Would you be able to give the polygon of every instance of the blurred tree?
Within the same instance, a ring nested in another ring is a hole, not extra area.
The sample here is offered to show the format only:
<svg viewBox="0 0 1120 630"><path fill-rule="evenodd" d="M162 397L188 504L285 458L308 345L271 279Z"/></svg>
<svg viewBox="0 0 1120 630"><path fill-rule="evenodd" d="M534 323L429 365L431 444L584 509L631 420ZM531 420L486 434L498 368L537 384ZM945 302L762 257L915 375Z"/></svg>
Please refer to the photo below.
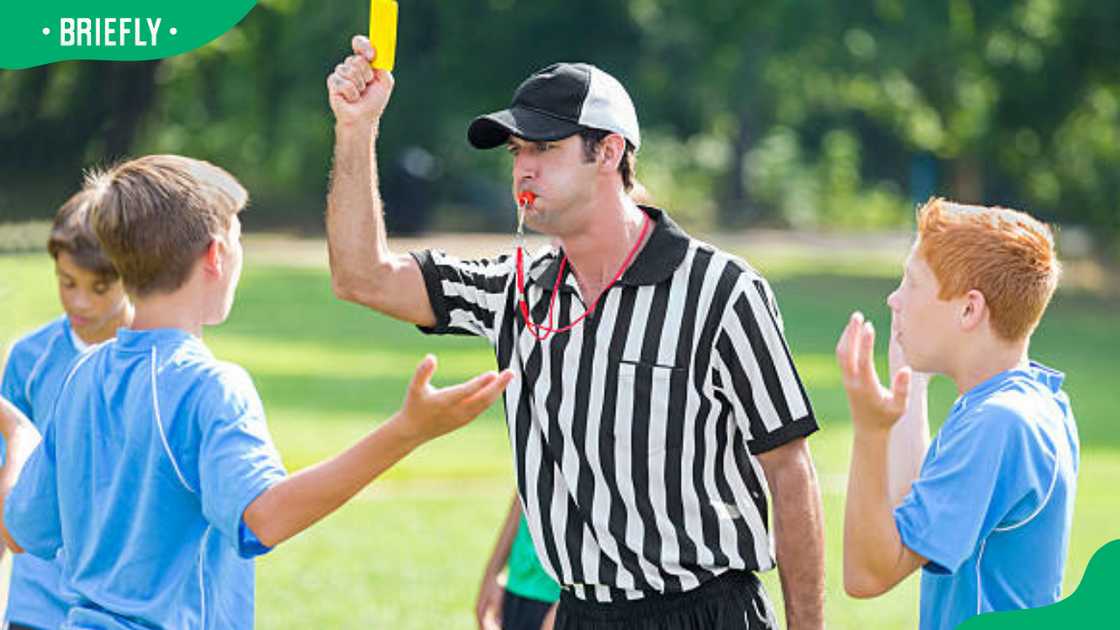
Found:
<svg viewBox="0 0 1120 630"><path fill-rule="evenodd" d="M393 229L412 232L431 224L434 212L470 213L475 219L447 223L508 228L508 159L500 152L473 152L465 142L465 128L473 116L504 107L517 84L533 71L558 60L584 60L601 65L628 86L637 104L646 139L638 171L657 197L688 220L714 220L726 228L761 221L789 224L866 226L906 223L915 200L933 192L968 201L1019 206L1056 221L1086 224L1112 252L1120 251L1120 49L1120 4L1076 0L950 0L945 3L892 0L853 3L801 0L744 3L738 0L574 0L560 4L516 0L402 0L396 90L381 140L382 179ZM369 16L363 3L318 3L305 0L263 0L234 30L193 54L143 64L67 63L0 74L0 214L45 216L78 183L80 167L134 153L178 151L219 162L245 180L254 194L253 222L321 229L322 199L333 138L323 79L346 54L351 33L366 31Z"/></svg>

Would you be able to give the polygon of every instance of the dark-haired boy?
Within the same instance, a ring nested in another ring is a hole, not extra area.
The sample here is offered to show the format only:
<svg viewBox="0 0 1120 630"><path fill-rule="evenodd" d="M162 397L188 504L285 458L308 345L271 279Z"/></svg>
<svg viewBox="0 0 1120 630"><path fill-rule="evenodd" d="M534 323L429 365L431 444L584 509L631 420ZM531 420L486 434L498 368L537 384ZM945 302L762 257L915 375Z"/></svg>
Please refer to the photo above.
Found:
<svg viewBox="0 0 1120 630"><path fill-rule="evenodd" d="M84 191L73 195L57 212L46 247L54 260L60 301L64 314L21 338L12 345L0 383L0 395L8 399L40 432L45 431L50 412L70 365L86 348L112 338L118 328L130 324L132 317L132 308L118 275L101 248L87 220L91 193ZM5 619L13 630L24 628L42 629L57 628L63 622L69 605L60 574L61 561L22 554L14 559ZM7 442L0 437L0 461L6 461Z"/></svg>

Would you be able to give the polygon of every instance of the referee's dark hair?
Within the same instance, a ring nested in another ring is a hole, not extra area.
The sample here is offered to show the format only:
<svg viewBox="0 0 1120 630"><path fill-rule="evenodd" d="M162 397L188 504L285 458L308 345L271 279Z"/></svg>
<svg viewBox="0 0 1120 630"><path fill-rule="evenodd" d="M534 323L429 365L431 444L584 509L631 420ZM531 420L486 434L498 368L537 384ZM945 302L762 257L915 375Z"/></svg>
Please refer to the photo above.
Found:
<svg viewBox="0 0 1120 630"><path fill-rule="evenodd" d="M634 185L634 176L636 168L636 151L634 146L629 140L625 140L625 150L618 167L618 171L621 177L625 191L630 192ZM585 129L577 133L583 142L584 158L587 163L596 160L596 153L603 140L613 132L596 129Z"/></svg>

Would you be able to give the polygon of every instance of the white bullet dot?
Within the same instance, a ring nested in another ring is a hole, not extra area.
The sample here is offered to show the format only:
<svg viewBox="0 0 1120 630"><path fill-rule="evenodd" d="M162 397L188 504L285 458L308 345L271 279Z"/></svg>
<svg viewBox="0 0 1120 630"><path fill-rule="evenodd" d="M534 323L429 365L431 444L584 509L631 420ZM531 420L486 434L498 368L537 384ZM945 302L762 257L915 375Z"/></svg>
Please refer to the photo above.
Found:
<svg viewBox="0 0 1120 630"><path fill-rule="evenodd" d="M174 36L175 35L177 35L177 28L173 27L171 27L169 31L170 34Z"/></svg>
<svg viewBox="0 0 1120 630"><path fill-rule="evenodd" d="M42 30L42 34L45 35L49 35L50 33L50 28L48 27L44 27Z"/></svg>

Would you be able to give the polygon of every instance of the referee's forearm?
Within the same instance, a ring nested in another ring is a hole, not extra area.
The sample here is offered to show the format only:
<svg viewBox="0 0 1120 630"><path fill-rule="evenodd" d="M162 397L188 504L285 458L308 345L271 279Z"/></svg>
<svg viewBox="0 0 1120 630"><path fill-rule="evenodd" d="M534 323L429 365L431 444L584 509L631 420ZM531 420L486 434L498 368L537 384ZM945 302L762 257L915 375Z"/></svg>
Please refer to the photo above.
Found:
<svg viewBox="0 0 1120 630"><path fill-rule="evenodd" d="M818 484L807 446L803 444L781 465L770 465L766 471L774 506L774 521L773 528L776 544L776 555L785 605L786 625L789 630L812 629L816 630L824 627L824 554L823 511Z"/></svg>
<svg viewBox="0 0 1120 630"><path fill-rule="evenodd" d="M376 280L373 270L389 260L390 255L383 216L383 206L379 192L375 145L377 134L377 126L338 125L336 129L335 154L327 200L326 222L331 276L336 292L347 295L361 291L365 285Z"/></svg>

